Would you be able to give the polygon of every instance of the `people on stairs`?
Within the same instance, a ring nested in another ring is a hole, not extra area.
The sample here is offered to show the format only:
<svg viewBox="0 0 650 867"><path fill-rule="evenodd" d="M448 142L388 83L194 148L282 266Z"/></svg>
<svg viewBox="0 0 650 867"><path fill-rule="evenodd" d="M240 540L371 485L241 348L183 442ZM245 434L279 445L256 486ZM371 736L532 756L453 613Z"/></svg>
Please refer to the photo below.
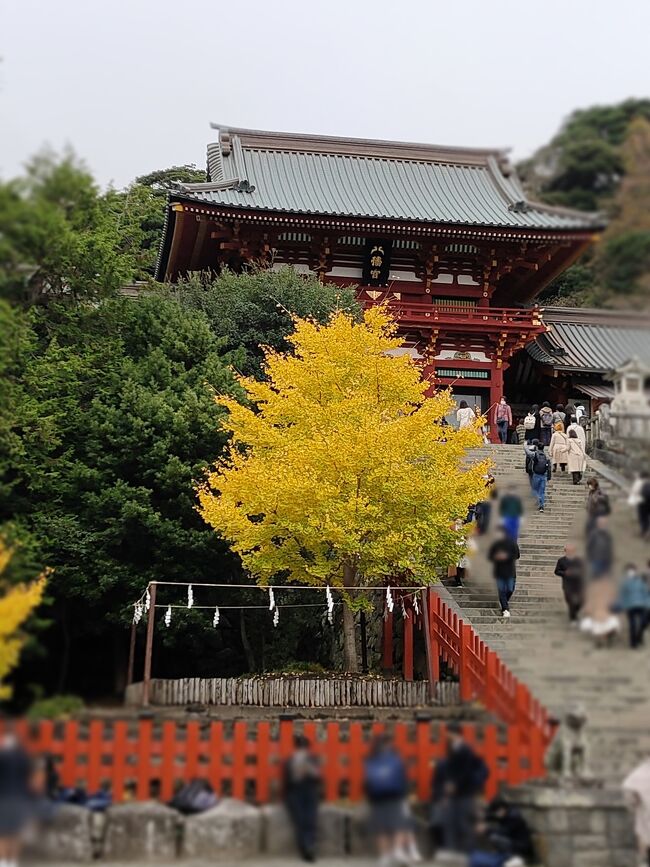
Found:
<svg viewBox="0 0 650 867"><path fill-rule="evenodd" d="M580 484L584 472L586 468L586 456L584 446L581 440L575 430L570 429L568 433L568 471L571 473L574 486ZM577 427L572 425L571 428Z"/></svg>
<svg viewBox="0 0 650 867"><path fill-rule="evenodd" d="M509 604L516 587L516 563L520 558L520 550L516 541L509 537L504 527L500 525L497 529L495 540L489 549L488 558L493 565L494 577L496 581L500 606L503 618L511 618Z"/></svg>
<svg viewBox="0 0 650 867"><path fill-rule="evenodd" d="M458 425L458 429L470 428L476 420L476 416L473 410L470 408L465 400L461 400L458 408L456 412L456 418Z"/></svg>
<svg viewBox="0 0 650 867"><path fill-rule="evenodd" d="M586 534L588 538L590 532L594 528L599 517L603 517L611 514L611 508L608 496L600 487L598 479L591 477L588 482L588 491L586 508L587 514Z"/></svg>
<svg viewBox="0 0 650 867"><path fill-rule="evenodd" d="M629 641L631 649L637 649L643 645L644 633L650 618L650 589L644 577L634 564L627 564L625 574L619 592L615 609L624 612L628 619Z"/></svg>
<svg viewBox="0 0 650 867"><path fill-rule="evenodd" d="M573 543L569 543L565 546L563 556L558 559L554 574L561 578L563 594L567 605L570 623L577 623L579 613L584 603L585 587L584 562L577 554L577 546Z"/></svg>
<svg viewBox="0 0 650 867"><path fill-rule="evenodd" d="M545 446L550 445L553 425L553 411L548 401L545 401L539 411L540 427L540 434L539 438L541 443Z"/></svg>
<svg viewBox="0 0 650 867"><path fill-rule="evenodd" d="M523 505L521 499L517 494L514 485L509 485L505 493L500 500L499 507L500 522L507 534L513 541L517 542L518 540L521 522L523 515Z"/></svg>
<svg viewBox="0 0 650 867"><path fill-rule="evenodd" d="M545 453L543 443L540 442L535 448L535 451L531 461L531 485L537 500L539 512L544 512L545 508L546 492L547 483L551 477L551 462Z"/></svg>
<svg viewBox="0 0 650 867"><path fill-rule="evenodd" d="M501 444L507 444L508 440L508 432L513 420L511 407L507 403L505 396L502 396L494 411L494 420L498 433L499 439Z"/></svg>
<svg viewBox="0 0 650 867"><path fill-rule="evenodd" d="M565 432L563 423L559 421L555 423L549 449L549 453L553 467L553 472L557 472L558 464L563 472L566 472L568 460L568 437Z"/></svg>
<svg viewBox="0 0 650 867"><path fill-rule="evenodd" d="M583 630L592 633L598 646L610 643L620 627L618 619L612 612L616 591L612 573L614 551L612 535L609 529L607 515L599 515L588 535L586 545L589 584L587 588L586 615L581 624Z"/></svg>

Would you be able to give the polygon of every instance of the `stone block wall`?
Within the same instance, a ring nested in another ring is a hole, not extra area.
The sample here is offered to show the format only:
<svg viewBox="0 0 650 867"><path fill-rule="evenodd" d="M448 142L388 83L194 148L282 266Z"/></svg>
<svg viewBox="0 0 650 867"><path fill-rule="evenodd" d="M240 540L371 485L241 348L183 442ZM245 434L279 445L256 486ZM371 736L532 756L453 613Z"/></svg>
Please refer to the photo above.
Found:
<svg viewBox="0 0 650 867"><path fill-rule="evenodd" d="M541 863L546 867L635 867L637 854L632 815L626 807L621 791L588 787L564 788L545 785L531 785L507 791L506 797L518 806L534 832L536 847Z"/></svg>

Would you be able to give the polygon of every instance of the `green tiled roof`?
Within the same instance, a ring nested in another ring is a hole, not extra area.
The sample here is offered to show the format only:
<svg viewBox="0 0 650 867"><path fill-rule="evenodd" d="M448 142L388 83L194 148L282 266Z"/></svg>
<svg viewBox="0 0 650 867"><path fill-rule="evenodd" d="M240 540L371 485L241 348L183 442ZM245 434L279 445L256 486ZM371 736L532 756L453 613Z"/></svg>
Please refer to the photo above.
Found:
<svg viewBox="0 0 650 867"><path fill-rule="evenodd" d="M650 316L639 313L572 308L546 308L543 313L543 320L551 329L526 348L530 356L537 361L560 370L604 373L619 366L636 355L643 361L650 363Z"/></svg>
<svg viewBox="0 0 650 867"><path fill-rule="evenodd" d="M412 144L271 133L219 127L219 140L208 147L209 183L182 185L178 197L220 206L300 214L340 216L525 229L588 230L602 226L599 216L529 203L503 152L496 150L464 150Z"/></svg>

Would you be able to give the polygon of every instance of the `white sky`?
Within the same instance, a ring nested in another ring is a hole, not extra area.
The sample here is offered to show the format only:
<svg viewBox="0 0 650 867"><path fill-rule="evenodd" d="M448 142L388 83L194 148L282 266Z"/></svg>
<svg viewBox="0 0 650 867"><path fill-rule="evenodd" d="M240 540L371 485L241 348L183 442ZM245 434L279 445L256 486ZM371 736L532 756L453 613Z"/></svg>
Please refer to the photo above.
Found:
<svg viewBox="0 0 650 867"><path fill-rule="evenodd" d="M136 174L192 161L203 167L210 121L254 128L417 141L454 145L512 147L515 159L527 155L548 139L572 109L650 95L650 2L643 0L332 0L0 0L0 177L16 175L25 159L47 143L58 150L69 143L103 183L127 184Z"/></svg>

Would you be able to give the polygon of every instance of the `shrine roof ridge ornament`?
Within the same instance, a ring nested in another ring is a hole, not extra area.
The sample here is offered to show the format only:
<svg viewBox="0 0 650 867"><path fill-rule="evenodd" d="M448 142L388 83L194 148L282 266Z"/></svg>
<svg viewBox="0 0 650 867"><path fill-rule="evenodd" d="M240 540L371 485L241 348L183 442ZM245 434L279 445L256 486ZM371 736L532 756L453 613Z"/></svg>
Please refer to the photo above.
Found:
<svg viewBox="0 0 650 867"><path fill-rule="evenodd" d="M604 226L603 216L529 202L504 149L455 148L415 143L285 133L233 128L212 124L218 131L218 140L208 145L208 182L203 184L181 184L173 197L218 207L262 212L401 221L430 225L486 226L506 229L593 233Z"/></svg>

